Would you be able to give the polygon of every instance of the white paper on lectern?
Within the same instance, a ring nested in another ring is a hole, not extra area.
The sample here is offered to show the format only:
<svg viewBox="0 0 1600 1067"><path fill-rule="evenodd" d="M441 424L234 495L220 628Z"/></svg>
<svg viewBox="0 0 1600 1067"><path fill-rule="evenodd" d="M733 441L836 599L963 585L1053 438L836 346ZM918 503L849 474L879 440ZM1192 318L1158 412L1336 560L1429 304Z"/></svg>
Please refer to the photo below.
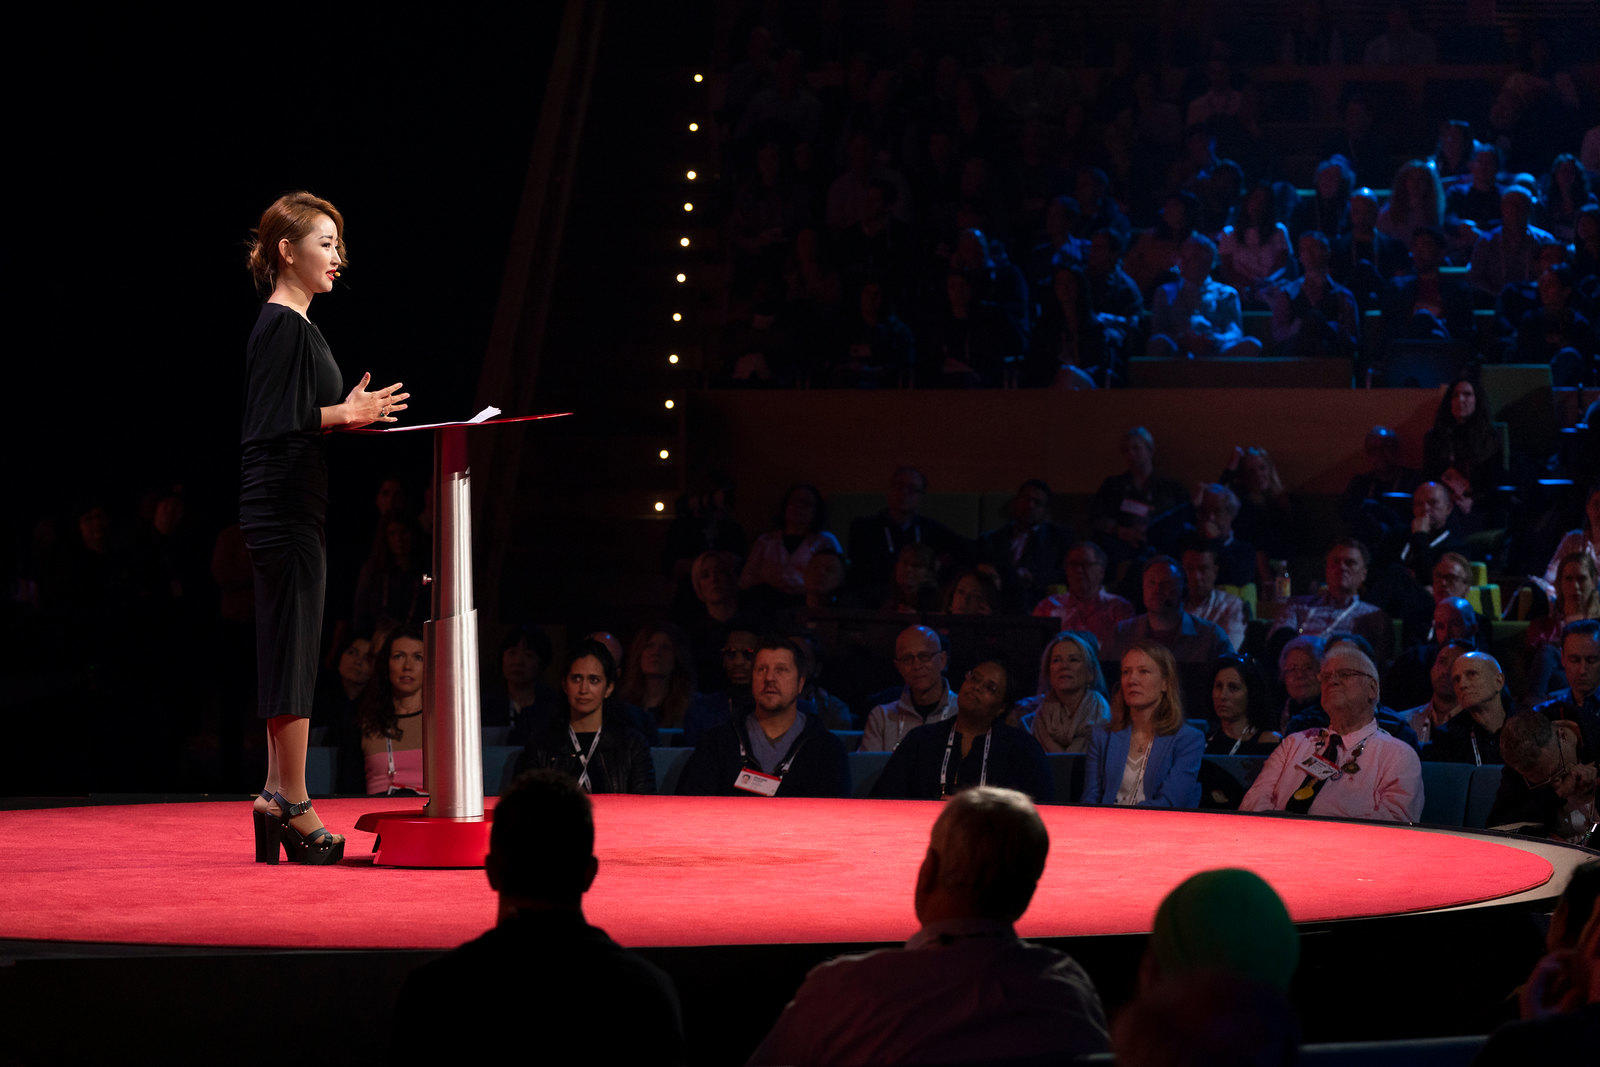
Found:
<svg viewBox="0 0 1600 1067"><path fill-rule="evenodd" d="M501 414L501 409L489 405L470 419L429 424L386 426L378 428L380 432L399 432L474 425L485 422Z"/></svg>

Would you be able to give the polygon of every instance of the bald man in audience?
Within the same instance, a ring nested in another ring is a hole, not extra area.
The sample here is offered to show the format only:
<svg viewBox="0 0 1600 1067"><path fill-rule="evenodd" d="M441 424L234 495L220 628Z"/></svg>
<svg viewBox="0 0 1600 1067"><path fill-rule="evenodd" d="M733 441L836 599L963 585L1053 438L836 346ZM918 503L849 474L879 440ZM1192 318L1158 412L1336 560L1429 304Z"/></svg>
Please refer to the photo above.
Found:
<svg viewBox="0 0 1600 1067"><path fill-rule="evenodd" d="M859 751L893 751L908 732L918 726L951 718L957 713L957 699L947 683L948 653L944 650L941 637L929 627L918 625L903 630L896 639L894 663L905 684L897 701L874 706L868 714Z"/></svg>
<svg viewBox="0 0 1600 1067"><path fill-rule="evenodd" d="M1510 717L1502 731L1502 748L1506 764L1499 791L1488 820L1490 828L1546 835L1559 840L1591 844L1600 815L1596 803L1596 751L1586 744L1576 723L1569 720L1553 721L1538 712L1525 712Z"/></svg>
<svg viewBox="0 0 1600 1067"><path fill-rule="evenodd" d="M1421 756L1427 761L1469 763L1477 766L1502 763L1500 733L1507 719L1509 711L1503 671L1495 658L1483 652L1472 651L1459 656L1452 665L1451 674L1459 711L1436 730Z"/></svg>
<svg viewBox="0 0 1600 1067"><path fill-rule="evenodd" d="M749 1062L756 1065L1023 1061L1062 1062L1108 1049L1107 1021L1093 984L1078 963L1059 951L1018 939L1013 926L1028 907L1044 867L1049 844L1046 828L1029 798L1014 790L979 787L954 794L940 812L916 880L913 903L921 928L904 947L841 957L814 968Z"/></svg>
<svg viewBox="0 0 1600 1067"><path fill-rule="evenodd" d="M1437 648L1428 670L1432 692L1429 701L1400 713L1417 735L1419 745L1425 746L1431 741L1435 733L1461 710L1456 698L1452 670L1455 660L1464 653L1476 650L1470 641L1450 641Z"/></svg>
<svg viewBox="0 0 1600 1067"><path fill-rule="evenodd" d="M1287 736L1271 754L1241 804L1240 811L1286 811L1291 813L1415 823L1424 807L1420 759L1411 746L1380 729L1375 714L1379 699L1378 673L1371 659L1349 645L1339 644L1327 653L1319 672L1321 703L1329 718L1329 727L1301 731Z"/></svg>

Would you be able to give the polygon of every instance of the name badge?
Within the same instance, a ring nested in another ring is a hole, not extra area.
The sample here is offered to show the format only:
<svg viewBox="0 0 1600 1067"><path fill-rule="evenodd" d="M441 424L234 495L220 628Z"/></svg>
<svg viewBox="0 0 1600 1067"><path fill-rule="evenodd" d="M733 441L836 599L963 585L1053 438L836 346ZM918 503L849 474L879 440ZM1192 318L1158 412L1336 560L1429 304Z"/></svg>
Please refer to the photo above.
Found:
<svg viewBox="0 0 1600 1067"><path fill-rule="evenodd" d="M741 771L734 783L736 789L759 795L771 797L775 795L781 783L781 778L750 769L746 769Z"/></svg>
<svg viewBox="0 0 1600 1067"><path fill-rule="evenodd" d="M1334 778L1340 775L1340 769L1318 755L1309 755L1298 762L1295 766L1307 774L1320 780L1326 780Z"/></svg>

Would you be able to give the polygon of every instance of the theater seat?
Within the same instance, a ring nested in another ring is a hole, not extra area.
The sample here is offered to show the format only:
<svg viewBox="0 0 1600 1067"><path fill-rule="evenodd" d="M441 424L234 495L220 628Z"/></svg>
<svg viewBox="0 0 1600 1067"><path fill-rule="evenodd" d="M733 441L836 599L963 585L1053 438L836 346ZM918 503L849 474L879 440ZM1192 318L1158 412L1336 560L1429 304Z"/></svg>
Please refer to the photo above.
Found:
<svg viewBox="0 0 1600 1067"><path fill-rule="evenodd" d="M1488 827L1488 819L1499 789L1504 768L1497 763L1474 768L1469 785L1465 819L1463 824L1464 828L1481 829Z"/></svg>
<svg viewBox="0 0 1600 1067"><path fill-rule="evenodd" d="M305 773L308 792L311 797L331 796L334 792L337 780L338 752L337 747L312 745L307 748Z"/></svg>
<svg viewBox="0 0 1600 1067"><path fill-rule="evenodd" d="M679 781L684 767L693 753L692 749L684 748L652 747L651 754L654 768L657 793L663 795L676 795Z"/></svg>
<svg viewBox="0 0 1600 1067"><path fill-rule="evenodd" d="M886 752L857 752L849 752L847 756L849 772L852 784L852 795L857 798L865 798L870 796L872 787L880 776L892 753Z"/></svg>
<svg viewBox="0 0 1600 1067"><path fill-rule="evenodd" d="M495 745L482 747L483 785L486 795L495 796L502 795L509 786L514 776L515 761L524 749L520 746Z"/></svg>
<svg viewBox="0 0 1600 1067"><path fill-rule="evenodd" d="M1054 804L1076 804L1082 792L1085 777L1086 757L1083 753L1048 753L1047 758L1052 774L1054 790Z"/></svg>
<svg viewBox="0 0 1600 1067"><path fill-rule="evenodd" d="M1422 766L1424 806L1420 822L1430 824L1458 827L1466 825L1469 788L1474 773L1478 768L1470 764L1423 761Z"/></svg>

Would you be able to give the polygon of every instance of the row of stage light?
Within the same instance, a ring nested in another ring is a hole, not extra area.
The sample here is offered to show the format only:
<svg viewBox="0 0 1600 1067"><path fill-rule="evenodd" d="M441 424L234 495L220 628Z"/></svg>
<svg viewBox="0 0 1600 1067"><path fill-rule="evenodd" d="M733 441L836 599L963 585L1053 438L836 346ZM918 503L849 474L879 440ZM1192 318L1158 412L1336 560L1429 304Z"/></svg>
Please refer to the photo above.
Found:
<svg viewBox="0 0 1600 1067"><path fill-rule="evenodd" d="M690 196L699 175L695 168L684 171L685 194ZM680 308L672 312L671 318L673 325L681 327L685 322L685 312ZM680 354L676 351L670 351L667 356L667 363L675 368L681 364ZM689 280L686 272L681 270L674 274L674 282L679 286L686 286ZM686 198L681 206L685 216L691 216L695 209L694 200ZM692 247L692 239L687 233L678 238L680 248L686 251ZM666 501L657 498L653 505L654 513L665 514ZM667 462L671 460L671 450L662 447L657 454L660 461ZM701 131L698 121L689 121L686 129L691 136ZM675 409L676 401L669 395L664 401L664 409L670 411ZM691 78L695 84L704 84L704 76L700 73L694 73ZM677 290L681 298L688 290Z"/></svg>

